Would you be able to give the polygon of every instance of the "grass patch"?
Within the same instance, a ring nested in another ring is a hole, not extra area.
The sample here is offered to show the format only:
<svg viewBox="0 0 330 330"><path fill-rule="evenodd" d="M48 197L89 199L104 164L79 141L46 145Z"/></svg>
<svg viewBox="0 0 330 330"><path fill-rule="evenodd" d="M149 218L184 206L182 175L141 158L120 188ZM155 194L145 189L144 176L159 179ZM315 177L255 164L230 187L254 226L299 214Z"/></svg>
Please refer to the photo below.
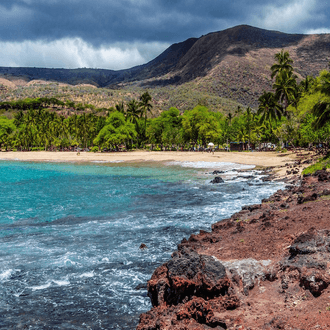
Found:
<svg viewBox="0 0 330 330"><path fill-rule="evenodd" d="M327 156L323 158L318 160L315 164L311 165L303 170L302 172L303 176L305 174L312 174L316 172L317 170L321 170L325 168L330 168L330 154L329 152Z"/></svg>

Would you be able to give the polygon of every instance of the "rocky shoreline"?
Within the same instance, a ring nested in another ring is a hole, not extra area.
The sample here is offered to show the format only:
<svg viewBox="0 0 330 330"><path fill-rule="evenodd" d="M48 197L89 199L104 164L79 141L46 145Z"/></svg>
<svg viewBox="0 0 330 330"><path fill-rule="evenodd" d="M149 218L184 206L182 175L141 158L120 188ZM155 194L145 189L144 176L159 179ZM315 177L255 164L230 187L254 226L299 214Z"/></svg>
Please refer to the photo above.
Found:
<svg viewBox="0 0 330 330"><path fill-rule="evenodd" d="M141 315L137 330L172 329L193 329L197 330L218 329L330 329L330 232L329 228L330 216L330 173L324 170L302 178L298 176L292 177L285 190L279 190L269 198L263 200L261 204L243 207L241 211L232 215L231 218L213 224L211 232L202 231L197 235L191 235L188 240L184 239L173 254L171 260L156 269L147 287L153 307L150 311Z"/></svg>

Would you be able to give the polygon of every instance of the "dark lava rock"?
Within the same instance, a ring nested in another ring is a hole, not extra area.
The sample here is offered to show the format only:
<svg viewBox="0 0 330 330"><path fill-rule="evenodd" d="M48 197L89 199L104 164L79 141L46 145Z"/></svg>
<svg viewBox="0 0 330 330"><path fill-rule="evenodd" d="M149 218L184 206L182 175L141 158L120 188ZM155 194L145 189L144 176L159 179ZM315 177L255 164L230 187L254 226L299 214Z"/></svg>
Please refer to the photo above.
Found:
<svg viewBox="0 0 330 330"><path fill-rule="evenodd" d="M238 178L251 179L255 179L255 176L251 175L246 176L240 175L236 177Z"/></svg>
<svg viewBox="0 0 330 330"><path fill-rule="evenodd" d="M209 182L213 184L224 183L224 180L220 177L216 177L211 181Z"/></svg>
<svg viewBox="0 0 330 330"><path fill-rule="evenodd" d="M221 171L215 170L215 172L214 170L212 174L214 175L221 174L225 173L225 171Z"/></svg>
<svg viewBox="0 0 330 330"><path fill-rule="evenodd" d="M243 205L242 210L247 210L251 212L258 209L261 209L261 204L254 204L256 205L244 206Z"/></svg>
<svg viewBox="0 0 330 330"><path fill-rule="evenodd" d="M158 306L164 303L167 305L175 305L192 299L193 296L202 298L206 300L221 296L229 295L231 283L226 273L225 267L217 260L210 256L198 254L194 251L183 246L180 250L173 253L171 259L161 267L157 269L152 278L148 283L148 294L151 299L153 306ZM233 308L239 303L235 300L231 303Z"/></svg>
<svg viewBox="0 0 330 330"><path fill-rule="evenodd" d="M303 197L304 196L299 196L297 200L298 205L299 204L303 204L303 203L316 200L318 197L317 193L313 193L313 194Z"/></svg>
<svg viewBox="0 0 330 330"><path fill-rule="evenodd" d="M318 177L318 181L328 181L329 179L329 172L327 172L327 171L323 169L324 170L319 170L314 173L313 175Z"/></svg>
<svg viewBox="0 0 330 330"><path fill-rule="evenodd" d="M315 298L321 295L324 289L328 287L330 283L330 276L327 270L327 262L330 257L329 249L330 243L330 233L328 230L318 231L312 228L308 232L304 233L297 237L289 249L290 255L287 260L282 261L282 270L298 270L300 285L305 289L310 291Z"/></svg>
<svg viewBox="0 0 330 330"><path fill-rule="evenodd" d="M330 190L328 189L327 189L323 190L324 191L320 194L324 196L330 195Z"/></svg>
<svg viewBox="0 0 330 330"><path fill-rule="evenodd" d="M221 285L221 283L227 283L228 281L225 268L221 263L210 256L200 255L193 251L184 248L181 252L177 252L173 254L173 258L167 263L168 271L168 275L170 282L174 284L171 288L174 288L166 298L166 302L172 304L176 304L193 295L205 298L204 299L226 294L229 285Z"/></svg>

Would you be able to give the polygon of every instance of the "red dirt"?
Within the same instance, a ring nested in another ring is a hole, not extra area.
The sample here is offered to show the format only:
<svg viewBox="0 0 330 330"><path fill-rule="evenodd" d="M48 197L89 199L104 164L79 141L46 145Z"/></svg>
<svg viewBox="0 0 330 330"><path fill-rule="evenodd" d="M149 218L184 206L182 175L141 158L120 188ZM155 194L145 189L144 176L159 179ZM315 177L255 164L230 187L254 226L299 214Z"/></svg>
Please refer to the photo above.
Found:
<svg viewBox="0 0 330 330"><path fill-rule="evenodd" d="M330 174L325 171L320 171L314 175L306 177L297 185L276 193L259 205L250 206L235 214L231 218L214 224L210 233L202 231L197 235L191 235L188 241L184 240L173 254L172 259L157 269L148 284L148 291L154 307L148 312L141 315L137 330L170 329L292 329L330 329Z"/></svg>

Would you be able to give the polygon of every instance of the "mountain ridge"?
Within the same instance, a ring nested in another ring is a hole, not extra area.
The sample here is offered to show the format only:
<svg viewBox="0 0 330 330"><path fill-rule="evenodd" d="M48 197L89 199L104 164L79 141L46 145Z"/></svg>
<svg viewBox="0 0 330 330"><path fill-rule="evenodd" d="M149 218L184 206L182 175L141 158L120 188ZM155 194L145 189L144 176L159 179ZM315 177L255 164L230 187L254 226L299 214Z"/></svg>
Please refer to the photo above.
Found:
<svg viewBox="0 0 330 330"><path fill-rule="evenodd" d="M166 86L176 86L191 83L211 94L233 99L247 106L256 106L258 95L264 91L271 89L272 81L269 76L269 70L274 61L274 55L282 49L288 50L294 62L294 67L299 78L303 78L309 74L317 75L321 69L326 69L330 55L330 34L314 35L292 34L262 29L246 25L240 25L222 31L212 32L197 38L190 38L182 42L173 44L157 57L148 63L125 70L87 69L12 68L6 67L0 67L0 77L12 80L19 78L26 81L39 80L53 81L75 85L84 83L93 85L97 87L124 88L137 86L145 88L150 88Z"/></svg>

